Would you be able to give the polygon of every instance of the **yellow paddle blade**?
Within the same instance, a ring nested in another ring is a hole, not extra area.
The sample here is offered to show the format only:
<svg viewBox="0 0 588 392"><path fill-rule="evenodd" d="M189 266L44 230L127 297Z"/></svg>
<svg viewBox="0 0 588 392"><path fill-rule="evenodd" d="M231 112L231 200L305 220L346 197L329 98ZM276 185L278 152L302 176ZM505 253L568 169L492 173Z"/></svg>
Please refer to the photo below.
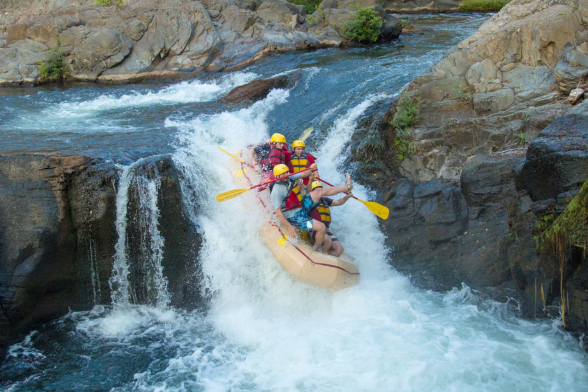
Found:
<svg viewBox="0 0 588 392"><path fill-rule="evenodd" d="M302 135L300 136L299 140L304 141L309 137L313 130L313 128L311 127L303 131Z"/></svg>
<svg viewBox="0 0 588 392"><path fill-rule="evenodd" d="M286 235L282 237L281 236L278 242L280 243L278 244L282 246L284 245L288 242L287 240L288 236Z"/></svg>
<svg viewBox="0 0 588 392"><path fill-rule="evenodd" d="M239 170L236 175L238 176L236 177L240 177L243 176L244 173L247 173L246 169L242 169L244 170Z"/></svg>
<svg viewBox="0 0 588 392"><path fill-rule="evenodd" d="M229 191L219 194L215 197L218 202L224 202L224 201L232 199L239 196L239 195L252 188L246 188L244 189L237 189Z"/></svg>
<svg viewBox="0 0 588 392"><path fill-rule="evenodd" d="M240 162L244 162L245 161L232 154L226 151L219 147L218 147L221 151L240 161Z"/></svg>
<svg viewBox="0 0 588 392"><path fill-rule="evenodd" d="M375 202L368 201L364 201L360 199L356 199L361 202L373 213L377 216L385 220L388 218L389 214L389 209L386 207L382 205Z"/></svg>

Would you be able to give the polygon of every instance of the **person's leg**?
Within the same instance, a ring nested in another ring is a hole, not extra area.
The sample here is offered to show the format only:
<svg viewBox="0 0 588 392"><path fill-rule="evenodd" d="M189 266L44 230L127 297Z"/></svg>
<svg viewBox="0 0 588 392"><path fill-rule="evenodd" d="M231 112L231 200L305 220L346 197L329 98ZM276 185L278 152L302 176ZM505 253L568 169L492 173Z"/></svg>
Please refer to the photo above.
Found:
<svg viewBox="0 0 588 392"><path fill-rule="evenodd" d="M337 240L333 241L332 239L331 244L332 242L331 247L328 254L339 257L344 251L344 249L341 243ZM325 239L327 238L331 239L331 236L327 235L326 234Z"/></svg>
<svg viewBox="0 0 588 392"><path fill-rule="evenodd" d="M323 252L328 254L331 249L332 241L330 237L330 236L325 234L324 238L323 247Z"/></svg>
<svg viewBox="0 0 588 392"><path fill-rule="evenodd" d="M315 244L317 248L318 249L322 248L325 236L326 230L326 226L321 222L313 219L313 224L312 229L316 231L315 238Z"/></svg>

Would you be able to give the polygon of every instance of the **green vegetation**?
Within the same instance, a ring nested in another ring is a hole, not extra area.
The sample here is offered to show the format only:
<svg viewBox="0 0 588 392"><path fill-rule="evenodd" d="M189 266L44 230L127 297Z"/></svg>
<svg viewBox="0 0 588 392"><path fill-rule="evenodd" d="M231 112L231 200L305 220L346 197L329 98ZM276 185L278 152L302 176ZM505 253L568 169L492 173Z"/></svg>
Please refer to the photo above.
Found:
<svg viewBox="0 0 588 392"><path fill-rule="evenodd" d="M374 9L370 8L363 8L355 5L356 11L354 15L354 19L345 22L342 27L342 35L346 38L361 43L375 43L380 35L380 29L383 23L381 18L376 13Z"/></svg>
<svg viewBox="0 0 588 392"><path fill-rule="evenodd" d="M410 29L414 28L414 25L412 24L410 19L401 19L401 21L403 29Z"/></svg>
<svg viewBox="0 0 588 392"><path fill-rule="evenodd" d="M588 180L583 185L581 190L571 201L565 211L554 220L553 215L547 216L538 225L539 229L548 226L537 238L537 248L543 251L555 254L558 261L560 273L560 289L562 312L562 322L565 328L565 316L568 301L564 285L564 278L567 268L567 261L572 248L581 248L585 257L588 248ZM549 225L552 220L554 221Z"/></svg>
<svg viewBox="0 0 588 392"><path fill-rule="evenodd" d="M461 101L467 102L472 100L473 97L472 94L467 86L463 86L458 83L457 83L452 86L452 89L454 93L455 98Z"/></svg>
<svg viewBox="0 0 588 392"><path fill-rule="evenodd" d="M514 135L519 139L519 145L523 146L524 145L526 144L526 133L525 133L521 131L521 132Z"/></svg>
<svg viewBox="0 0 588 392"><path fill-rule="evenodd" d="M312 15L308 15L306 19L308 25L310 26L315 25L321 22L324 22L325 17L324 12L323 10L319 8L318 11L318 15L316 16Z"/></svg>
<svg viewBox="0 0 588 392"><path fill-rule="evenodd" d="M318 9L320 4L322 0L289 0L291 3L299 5L304 5L306 9L306 14L310 14L314 13L316 9Z"/></svg>
<svg viewBox="0 0 588 392"><path fill-rule="evenodd" d="M509 3L509 0L465 0L459 3L459 7L460 11L469 12L496 12L500 11L503 7Z"/></svg>
<svg viewBox="0 0 588 392"><path fill-rule="evenodd" d="M419 115L423 104L422 98L418 96L410 96L404 93L403 93L399 99L397 105L397 110L392 120L391 124L394 128L396 132L396 136L394 144L394 148L396 151L397 158L401 161L407 157L416 153L417 151L413 138L411 127L417 124Z"/></svg>
<svg viewBox="0 0 588 392"><path fill-rule="evenodd" d="M40 60L38 63L39 70L47 81L53 81L60 80L69 75L69 68L64 62L62 58L62 54L60 50L61 44L59 38L57 38L57 43L55 48L46 50L49 56L46 61Z"/></svg>
<svg viewBox="0 0 588 392"><path fill-rule="evenodd" d="M124 5L124 0L95 0L94 3L94 4L106 7L106 6L110 6L114 5L118 7L118 8L122 8Z"/></svg>

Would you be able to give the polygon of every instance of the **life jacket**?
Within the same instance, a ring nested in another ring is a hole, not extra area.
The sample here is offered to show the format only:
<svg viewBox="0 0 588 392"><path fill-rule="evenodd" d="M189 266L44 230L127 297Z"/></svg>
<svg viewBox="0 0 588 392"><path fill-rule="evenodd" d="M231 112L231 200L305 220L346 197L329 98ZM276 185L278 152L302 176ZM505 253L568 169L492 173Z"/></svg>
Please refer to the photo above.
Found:
<svg viewBox="0 0 588 392"><path fill-rule="evenodd" d="M311 217L316 220L323 222L328 228L332 220L331 219L330 208L327 202L322 198L316 203L316 207L312 209L311 213Z"/></svg>
<svg viewBox="0 0 588 392"><path fill-rule="evenodd" d="M293 173L296 173L305 169L309 166L309 161L307 156L305 152L299 157L293 153L290 159L290 161L293 169Z"/></svg>
<svg viewBox="0 0 588 392"><path fill-rule="evenodd" d="M301 204L303 196L296 181L288 179L288 185L287 196L282 202L282 212L284 212L295 209L301 207ZM270 185L270 194L273 189L275 182ZM273 178L273 174L271 177Z"/></svg>
<svg viewBox="0 0 588 392"><path fill-rule="evenodd" d="M274 145L266 145L270 148L262 148L266 146L262 146L259 150L255 150L259 158L261 158L258 163L261 169L267 172L272 171L274 167L279 164L286 164L286 158L284 150L277 149Z"/></svg>

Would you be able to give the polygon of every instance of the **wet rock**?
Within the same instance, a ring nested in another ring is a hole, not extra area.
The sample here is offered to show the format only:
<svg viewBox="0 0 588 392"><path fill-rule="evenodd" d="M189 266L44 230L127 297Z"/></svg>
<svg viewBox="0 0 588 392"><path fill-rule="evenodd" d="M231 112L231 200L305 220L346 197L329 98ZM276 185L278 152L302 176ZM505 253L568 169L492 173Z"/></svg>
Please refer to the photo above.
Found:
<svg viewBox="0 0 588 392"><path fill-rule="evenodd" d="M588 125L588 116L574 115L569 115L558 118L541 133L539 138L535 139L528 149L524 165L517 175L517 188L526 190L534 201L556 198L558 194L577 188L588 178Z"/></svg>
<svg viewBox="0 0 588 392"><path fill-rule="evenodd" d="M379 39L383 42L387 42L398 38L402 32L402 21L394 16L386 13L385 17L384 22L382 26Z"/></svg>
<svg viewBox="0 0 588 392"><path fill-rule="evenodd" d="M71 310L87 310L98 304L110 304L111 296L109 284L118 236L116 226L117 202L117 190L121 169L112 164L80 156L44 155L0 156L0 192L3 201L0 207L0 319L0 348L4 350L7 344L19 339L31 329L40 324L61 316ZM127 223L127 256L130 266L131 298L134 303L154 304L154 295L146 281L150 277L148 260L153 250L143 243L150 237L144 209L139 193L142 181L147 178L158 183L157 204L159 216L159 232L164 245L161 260L163 274L167 281L172 306L190 308L200 305L199 270L197 259L201 238L188 217L182 198L178 175L170 157L158 156L136 167L130 184Z"/></svg>
<svg viewBox="0 0 588 392"><path fill-rule="evenodd" d="M292 87L301 74L297 73L296 74L284 75L269 79L259 79L238 87L232 90L224 97L219 100L221 102L233 104L245 102L254 102L265 98L273 88L288 88Z"/></svg>

